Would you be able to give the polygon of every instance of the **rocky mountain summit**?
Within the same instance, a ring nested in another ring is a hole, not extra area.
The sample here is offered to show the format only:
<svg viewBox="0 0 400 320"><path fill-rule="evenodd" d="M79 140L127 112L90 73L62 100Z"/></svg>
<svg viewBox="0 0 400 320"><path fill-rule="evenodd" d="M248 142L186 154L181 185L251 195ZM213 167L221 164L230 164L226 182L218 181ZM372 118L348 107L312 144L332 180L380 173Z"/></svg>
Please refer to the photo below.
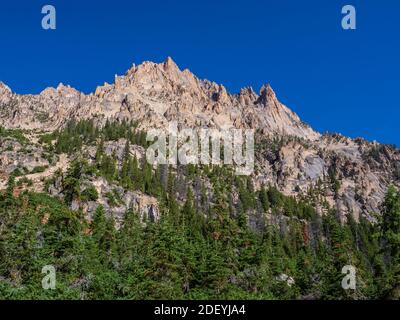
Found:
<svg viewBox="0 0 400 320"><path fill-rule="evenodd" d="M166 128L171 121L176 121L180 128L256 129L256 168L252 177L257 188L267 184L276 186L287 195L304 196L316 189L315 205L322 215L329 208L335 208L343 222L349 212L357 220L361 214L373 221L373 214L379 212L382 200L390 184L400 185L400 151L394 147L358 139L352 139L336 134L320 134L306 124L293 112L280 102L270 85L263 86L258 94L251 88L244 88L237 94L229 94L224 86L205 80L200 80L188 70L181 71L170 57L162 63L145 62L128 70L123 76L116 76L113 84L104 84L88 95L62 84L55 88L48 88L37 95L18 95L0 81L0 126L9 129L23 129L26 134L55 131L71 120L93 119L100 127L107 121L117 121L126 120L138 123L139 129L145 131L151 128ZM3 138L0 143L0 186L4 184L11 169L23 163L25 167L40 165L52 166L48 160L37 154L42 152L39 146L34 149L35 153L17 153L21 146L12 146Z"/></svg>
<svg viewBox="0 0 400 320"><path fill-rule="evenodd" d="M177 121L181 126L190 127L243 128L259 129L266 133L275 133L293 135L313 140L321 136L300 120L298 116L279 102L272 88L268 85L262 87L258 96L251 88L242 89L239 94L230 95L222 85L205 80L200 80L187 70L181 71L171 58L167 58L165 62L159 64L148 62L133 67L122 76L116 76L113 84L105 84L97 88L94 93L86 95L68 86L61 84L56 88L47 88L38 95L20 95L12 93L4 84L0 84L0 124L9 128L54 130L72 118L97 118L99 122L109 119L119 120L124 119L140 121L140 126L145 129L155 127L161 127L171 120Z"/></svg>

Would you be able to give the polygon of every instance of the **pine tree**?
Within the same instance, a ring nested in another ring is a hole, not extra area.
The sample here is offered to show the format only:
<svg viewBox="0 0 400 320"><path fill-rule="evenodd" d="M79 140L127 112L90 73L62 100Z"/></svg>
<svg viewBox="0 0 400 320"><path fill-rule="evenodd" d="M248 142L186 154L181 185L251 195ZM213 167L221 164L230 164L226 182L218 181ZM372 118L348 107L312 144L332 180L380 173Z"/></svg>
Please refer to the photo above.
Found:
<svg viewBox="0 0 400 320"><path fill-rule="evenodd" d="M143 175L140 168L139 167L139 163L137 158L135 154L133 161L130 162L129 175L130 173L130 179L134 189L137 190L144 190L143 177Z"/></svg>
<svg viewBox="0 0 400 320"><path fill-rule="evenodd" d="M104 235L106 227L106 220L104 208L102 205L98 206L94 214L93 220L91 226L92 232L92 236L96 243L99 243L101 239Z"/></svg>
<svg viewBox="0 0 400 320"><path fill-rule="evenodd" d="M101 164L102 157L104 153L104 139L105 138L101 137L100 142L98 144L96 151L95 157L95 161L98 167L100 167L100 162Z"/></svg>
<svg viewBox="0 0 400 320"><path fill-rule="evenodd" d="M13 199L13 194L15 187L15 176L11 174L7 182L6 197L9 199Z"/></svg>
<svg viewBox="0 0 400 320"><path fill-rule="evenodd" d="M92 224L92 236L99 250L99 255L103 258L103 262L110 263L114 257L116 248L116 233L114 224L114 220L111 218L107 218L105 215L104 206L99 206L96 210L94 216Z"/></svg>
<svg viewBox="0 0 400 320"><path fill-rule="evenodd" d="M382 215L383 216L381 226L382 232L382 236L385 241L384 248L388 253L392 257L397 258L400 253L400 195L398 191L392 185L388 190L384 202L383 206Z"/></svg>
<svg viewBox="0 0 400 320"><path fill-rule="evenodd" d="M382 219L380 224L381 232L381 242L383 245L384 258L387 265L387 270L381 283L381 290L386 297L393 299L400 299L400 194L398 190L392 186L388 189L382 208Z"/></svg>
<svg viewBox="0 0 400 320"><path fill-rule="evenodd" d="M130 164L131 160L130 151L130 145L129 140L127 140L125 145L124 150L120 175L120 179L122 186L126 187L127 188L131 188L131 180L129 174Z"/></svg>
<svg viewBox="0 0 400 320"><path fill-rule="evenodd" d="M82 173L84 164L78 159L73 161L68 169L64 178L62 182L63 192L65 196L64 199L65 203L70 204L76 198L80 197L81 187L80 189Z"/></svg>
<svg viewBox="0 0 400 320"><path fill-rule="evenodd" d="M267 191L266 190L264 185L259 192L259 199L261 203L263 211L266 212L268 211L270 206L269 203Z"/></svg>

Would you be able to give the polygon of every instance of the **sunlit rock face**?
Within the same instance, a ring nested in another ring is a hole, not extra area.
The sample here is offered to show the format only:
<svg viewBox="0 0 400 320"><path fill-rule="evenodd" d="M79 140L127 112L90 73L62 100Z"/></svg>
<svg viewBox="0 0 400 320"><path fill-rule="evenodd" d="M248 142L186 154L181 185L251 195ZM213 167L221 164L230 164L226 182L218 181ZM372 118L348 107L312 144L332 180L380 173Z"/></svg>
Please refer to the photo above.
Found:
<svg viewBox="0 0 400 320"><path fill-rule="evenodd" d="M138 121L139 129L166 128L171 121L177 122L179 128L255 129L258 141L269 141L260 148L256 148L256 169L253 176L256 188L266 184L275 185L286 194L299 196L307 193L309 189L318 189L323 196L314 203L322 215L326 212L326 204L336 209L341 220L345 222L347 214L352 214L357 220L361 214L373 221L373 213L380 211L380 204L389 185L400 185L400 154L398 149L369 142L362 139L352 139L337 135L322 135L303 122L297 115L279 101L276 94L270 85L263 85L258 94L251 88L242 88L238 94L228 93L224 86L207 80L200 80L188 70L181 70L170 57L161 63L145 62L128 70L124 75L116 76L114 83L98 87L93 93L85 94L61 83L57 88L47 88L37 95L18 95L0 81L0 127L47 131L56 130L72 119L92 119L101 126L107 120L129 120ZM14 154L8 142L3 139L1 143L0 172L7 174L16 162L29 163L36 159ZM274 139L281 142L272 147Z"/></svg>

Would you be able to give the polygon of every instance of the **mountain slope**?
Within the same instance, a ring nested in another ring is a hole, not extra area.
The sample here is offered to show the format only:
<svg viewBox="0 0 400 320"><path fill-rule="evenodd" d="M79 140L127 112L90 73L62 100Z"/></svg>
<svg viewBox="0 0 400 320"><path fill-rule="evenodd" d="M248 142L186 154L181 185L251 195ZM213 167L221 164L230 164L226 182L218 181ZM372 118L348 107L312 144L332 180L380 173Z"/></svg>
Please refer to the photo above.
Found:
<svg viewBox="0 0 400 320"><path fill-rule="evenodd" d="M223 86L204 80L200 80L187 70L181 71L170 57L164 63L158 64L150 62L145 62L128 70L124 76L116 77L114 84L98 87L95 92L88 95L81 93L74 89L61 84L56 88L50 88L46 89L38 95L20 95L14 94L4 84L0 84L0 124L9 128L38 129L55 129L73 117L80 119L92 117L115 119L140 120L142 128L164 125L166 120L176 120L181 125L191 127L228 127L261 129L269 133L273 132L298 136L314 140L320 136L308 126L302 123L298 116L278 101L270 85L262 87L259 96L250 89L244 89L235 95L228 94Z"/></svg>
<svg viewBox="0 0 400 320"><path fill-rule="evenodd" d="M200 80L188 70L181 71L170 57L163 62L159 64L148 62L133 67L122 76L116 76L114 83L98 87L93 93L86 95L72 88L61 84L56 88L49 88L37 95L19 95L14 93L4 84L0 82L0 125L8 129L40 130L50 132L63 127L70 120L93 119L98 125L104 125L106 121L125 120L138 122L139 129L146 131L150 128L166 128L170 121L176 121L180 127L225 129L230 128L255 129L258 146L256 153L256 170L253 178L256 188L269 184L276 186L287 195L306 196L312 189L317 195L313 201L321 214L326 213L328 207L335 208L343 221L349 212L357 219L363 214L372 221L372 214L381 211L379 207L390 184L400 185L400 153L398 149L358 139L353 140L339 135L320 134L302 122L298 116L278 100L275 93L269 85L263 86L258 95L250 88L244 88L237 94L229 94L223 86L206 80ZM0 170L8 174L19 160L10 153L1 153Z"/></svg>

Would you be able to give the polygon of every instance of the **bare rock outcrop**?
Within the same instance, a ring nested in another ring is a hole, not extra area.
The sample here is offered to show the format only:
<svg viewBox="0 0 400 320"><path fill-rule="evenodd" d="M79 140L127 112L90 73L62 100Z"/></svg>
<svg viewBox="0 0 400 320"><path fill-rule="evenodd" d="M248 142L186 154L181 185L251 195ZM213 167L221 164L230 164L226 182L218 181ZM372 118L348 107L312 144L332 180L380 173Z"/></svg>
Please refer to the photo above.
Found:
<svg viewBox="0 0 400 320"><path fill-rule="evenodd" d="M57 88L47 88L38 95L19 95L14 93L4 83L0 82L0 126L13 129L52 131L64 126L70 119L92 119L101 126L107 120L131 120L139 123L139 129L166 128L171 121L177 121L179 128L232 128L253 129L265 139L268 146L257 150L256 158L255 185L272 184L288 195L304 195L311 189L317 189L324 201L338 211L343 221L349 212L357 219L361 214L373 221L373 213L379 211L379 206L389 185L400 185L400 153L398 149L359 139L351 139L335 134L322 135L303 122L297 115L279 101L276 94L270 85L263 86L258 94L251 88L244 88L237 94L230 94L222 85L206 80L199 79L188 70L181 70L170 57L161 63L144 62L138 66L134 65L124 75L115 77L115 82L98 87L93 93L85 94L61 83ZM14 169L17 163L27 166L31 164L48 165L44 162L36 163L36 159L46 161L34 153L31 157L18 153L21 147L17 145L11 149L4 141L0 159L0 170L7 174ZM106 143L106 152L116 152L119 159L122 155L124 142L120 141L115 145ZM131 153L143 158L144 150L137 147ZM85 150L93 157L95 149L91 146ZM322 202L318 206L323 211Z"/></svg>

